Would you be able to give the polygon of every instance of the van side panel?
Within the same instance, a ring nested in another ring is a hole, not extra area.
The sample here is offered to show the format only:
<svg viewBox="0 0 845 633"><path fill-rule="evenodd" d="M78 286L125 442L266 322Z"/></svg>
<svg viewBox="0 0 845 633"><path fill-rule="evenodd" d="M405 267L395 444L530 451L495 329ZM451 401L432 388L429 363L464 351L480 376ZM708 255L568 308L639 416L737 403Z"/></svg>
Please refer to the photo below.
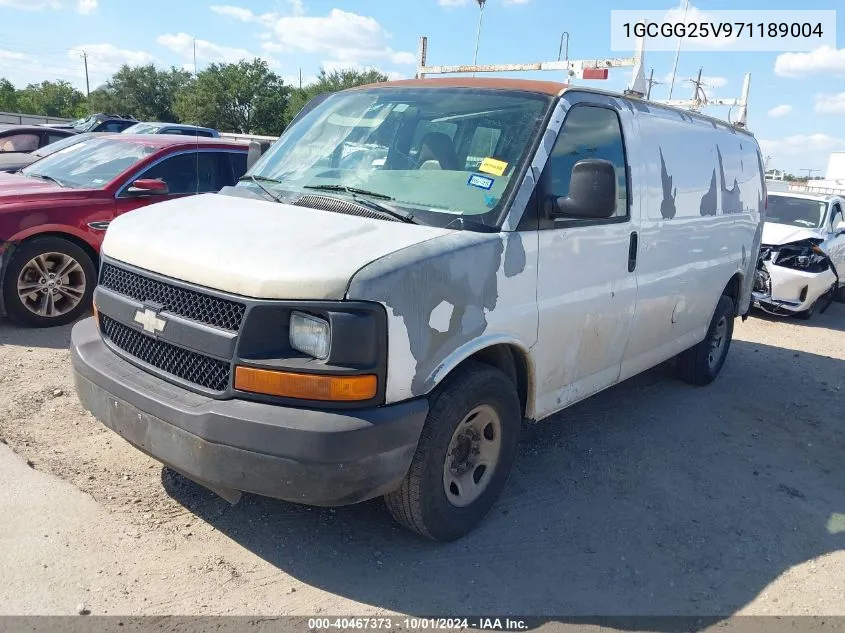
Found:
<svg viewBox="0 0 845 633"><path fill-rule="evenodd" d="M629 143L630 163L646 165L639 183L644 201L637 268L638 297L632 330L624 357L620 379L625 379L659 363L703 340L720 294L735 274L740 273L744 279L739 302L740 313L748 305L761 235L765 193L757 142L748 134L704 118L651 104L638 104L637 113L641 135Z"/></svg>
<svg viewBox="0 0 845 633"><path fill-rule="evenodd" d="M346 293L349 300L380 301L386 308L388 320L388 358L386 400L388 404L427 394L455 367L473 353L490 345L509 344L526 353L536 343L537 331L536 282L537 274L537 231L499 233L495 234L459 231L394 252L367 265L355 274Z"/></svg>

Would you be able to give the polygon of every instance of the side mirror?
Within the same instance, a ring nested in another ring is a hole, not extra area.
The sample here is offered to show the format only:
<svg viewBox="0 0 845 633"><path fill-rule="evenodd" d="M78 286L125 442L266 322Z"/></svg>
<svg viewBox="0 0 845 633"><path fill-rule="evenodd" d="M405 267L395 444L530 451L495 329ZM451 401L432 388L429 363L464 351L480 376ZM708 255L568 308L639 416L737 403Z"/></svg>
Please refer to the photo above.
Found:
<svg viewBox="0 0 845 633"><path fill-rule="evenodd" d="M262 141L254 140L249 142L249 147L247 157L247 173L263 154L270 146L272 144L268 141Z"/></svg>
<svg viewBox="0 0 845 633"><path fill-rule="evenodd" d="M845 234L845 219L840 219L833 227L833 233L838 236L839 235Z"/></svg>
<svg viewBox="0 0 845 633"><path fill-rule="evenodd" d="M549 216L553 218L602 219L611 217L615 211L617 203L617 179L615 167L610 161L598 159L585 159L575 163L571 174L568 197L552 198L550 202Z"/></svg>
<svg viewBox="0 0 845 633"><path fill-rule="evenodd" d="M133 182L127 190L128 194L137 196L154 195L166 195L170 192L168 186L164 181L157 179L138 179Z"/></svg>

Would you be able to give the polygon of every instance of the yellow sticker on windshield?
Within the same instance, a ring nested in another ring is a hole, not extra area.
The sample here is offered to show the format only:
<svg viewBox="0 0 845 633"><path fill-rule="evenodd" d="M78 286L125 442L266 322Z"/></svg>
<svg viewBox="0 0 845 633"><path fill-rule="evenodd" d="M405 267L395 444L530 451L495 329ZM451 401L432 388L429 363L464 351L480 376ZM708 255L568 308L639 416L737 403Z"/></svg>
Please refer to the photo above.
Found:
<svg viewBox="0 0 845 633"><path fill-rule="evenodd" d="M479 171L491 174L497 176L502 176L507 168L509 163L488 157L483 159Z"/></svg>

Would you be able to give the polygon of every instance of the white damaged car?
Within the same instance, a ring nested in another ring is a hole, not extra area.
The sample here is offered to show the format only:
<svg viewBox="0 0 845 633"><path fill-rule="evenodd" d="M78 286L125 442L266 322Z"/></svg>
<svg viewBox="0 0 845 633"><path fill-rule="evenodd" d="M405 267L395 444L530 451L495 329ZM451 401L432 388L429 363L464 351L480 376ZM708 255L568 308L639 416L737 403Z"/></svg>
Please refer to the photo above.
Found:
<svg viewBox="0 0 845 633"><path fill-rule="evenodd" d="M777 315L792 315L808 320L815 312L824 312L833 300L845 302L845 217L843 211L845 200L839 197L816 194L780 192L769 194L763 235L753 295L755 306L769 313Z"/></svg>

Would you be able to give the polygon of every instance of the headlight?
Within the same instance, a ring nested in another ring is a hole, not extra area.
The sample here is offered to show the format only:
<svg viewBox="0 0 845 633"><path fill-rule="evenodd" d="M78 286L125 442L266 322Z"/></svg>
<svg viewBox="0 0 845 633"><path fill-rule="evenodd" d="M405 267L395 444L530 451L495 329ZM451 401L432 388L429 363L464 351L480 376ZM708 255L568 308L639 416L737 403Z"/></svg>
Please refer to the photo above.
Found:
<svg viewBox="0 0 845 633"><path fill-rule="evenodd" d="M290 317L289 336L290 345L296 350L322 360L326 359L329 355L331 343L331 333L329 324L326 320L300 312L293 312Z"/></svg>

